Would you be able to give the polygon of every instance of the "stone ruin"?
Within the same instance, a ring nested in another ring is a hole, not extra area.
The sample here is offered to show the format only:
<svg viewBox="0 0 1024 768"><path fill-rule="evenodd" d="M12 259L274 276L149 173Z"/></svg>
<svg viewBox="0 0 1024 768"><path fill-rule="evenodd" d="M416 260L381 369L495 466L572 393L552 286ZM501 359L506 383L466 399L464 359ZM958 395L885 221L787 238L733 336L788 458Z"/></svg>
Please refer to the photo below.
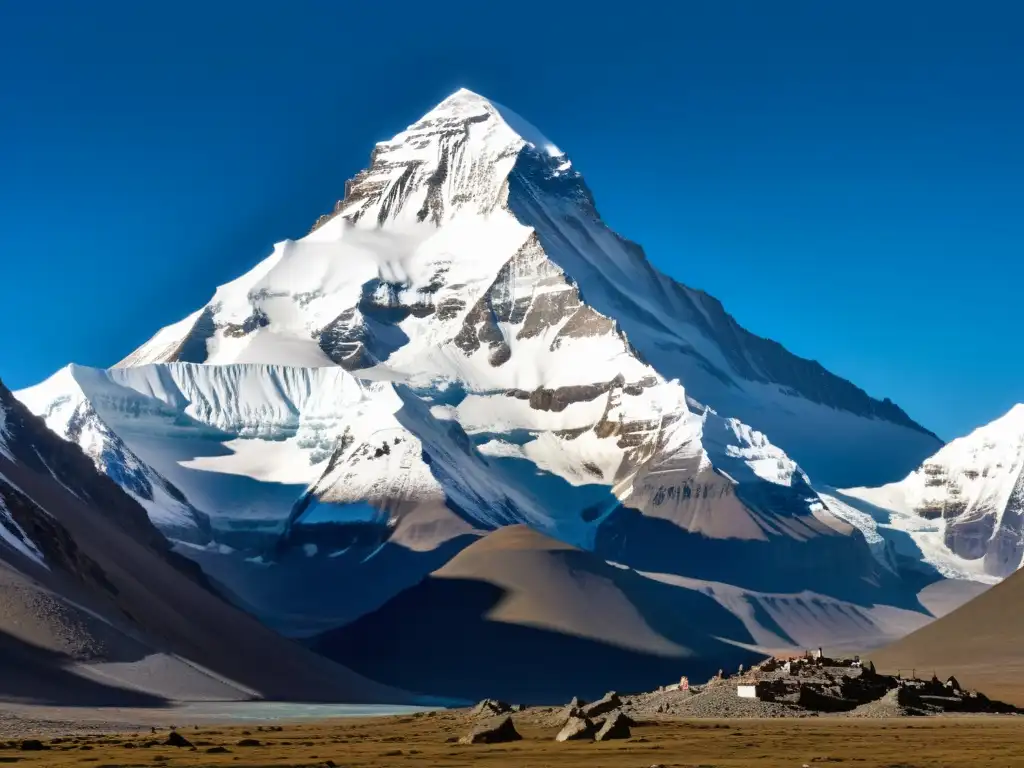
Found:
<svg viewBox="0 0 1024 768"><path fill-rule="evenodd" d="M894 702L908 714L969 713L1024 713L1012 705L991 700L979 692L965 690L954 676L943 682L933 676L931 680L878 674L872 662L862 663L859 657L836 659L828 657L820 649L800 657L787 659L771 658L753 667L738 679L737 696L769 702L788 703L805 710L822 713L838 713L851 711L863 705L880 700L895 691Z"/></svg>
<svg viewBox="0 0 1024 768"><path fill-rule="evenodd" d="M948 712L961 713L1018 714L1024 713L1021 709L1007 703L991 700L982 693L974 690L968 691L962 688L956 678L951 676L944 683L934 676L929 681L917 679L900 679L897 691L897 702L903 707L921 714L928 714Z"/></svg>

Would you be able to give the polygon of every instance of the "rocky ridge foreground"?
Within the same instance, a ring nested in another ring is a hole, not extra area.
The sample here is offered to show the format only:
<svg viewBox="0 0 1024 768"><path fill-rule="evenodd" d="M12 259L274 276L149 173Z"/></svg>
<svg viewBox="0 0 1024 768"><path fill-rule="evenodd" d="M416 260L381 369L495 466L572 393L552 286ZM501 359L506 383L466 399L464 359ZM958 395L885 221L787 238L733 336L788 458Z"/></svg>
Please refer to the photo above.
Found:
<svg viewBox="0 0 1024 768"><path fill-rule="evenodd" d="M628 709L635 714L651 717L804 717L824 714L863 717L919 716L949 713L1016 714L1023 712L1012 705L990 699L980 692L966 689L952 676L946 681L879 674L870 662L863 664L858 659L832 659L823 656L784 660L772 658L740 674L712 679L705 684L684 690L675 685L628 699ZM739 688L745 688L753 698L739 696Z"/></svg>
<svg viewBox="0 0 1024 768"><path fill-rule="evenodd" d="M589 741L632 737L631 728L645 722L698 718L710 719L812 717L823 715L868 718L878 718L951 714L1024 714L1024 709L990 699L979 691L967 690L952 676L944 682L934 677L928 680L877 673L872 663L862 664L859 659L834 659L810 656L786 660L773 658L733 676L719 675L702 685L673 684L652 692L624 695L611 692L592 704L575 697L565 708L521 708L487 699L474 710L474 716L496 722L494 715L501 713L502 727L514 729L513 712L518 720L561 728L555 741ZM747 691L749 698L740 695L740 689Z"/></svg>

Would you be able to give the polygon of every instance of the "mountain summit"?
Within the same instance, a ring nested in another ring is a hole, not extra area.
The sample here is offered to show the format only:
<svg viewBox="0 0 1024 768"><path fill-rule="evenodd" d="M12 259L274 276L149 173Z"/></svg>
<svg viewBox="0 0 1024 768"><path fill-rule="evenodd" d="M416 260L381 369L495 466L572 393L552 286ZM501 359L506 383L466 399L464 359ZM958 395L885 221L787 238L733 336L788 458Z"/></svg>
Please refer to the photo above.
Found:
<svg viewBox="0 0 1024 768"><path fill-rule="evenodd" d="M271 255L242 277L218 289L207 306L160 332L119 364L127 366L150 362L236 363L245 362L314 366L336 363L349 370L419 380L458 379L476 389L517 387L525 390L614 376L622 365L587 356L587 376L578 376L579 362L564 350L536 361L533 340L550 329L559 338L616 338L627 367L643 361L664 378L682 381L692 401L738 419L767 434L819 482L837 486L876 485L903 477L942 444L889 400L879 401L821 367L741 328L716 299L656 272L640 248L603 225L589 189L566 155L521 116L463 88L392 139L375 146L369 167L346 184L344 198L303 239L278 243ZM510 335L508 322L525 327Z"/></svg>

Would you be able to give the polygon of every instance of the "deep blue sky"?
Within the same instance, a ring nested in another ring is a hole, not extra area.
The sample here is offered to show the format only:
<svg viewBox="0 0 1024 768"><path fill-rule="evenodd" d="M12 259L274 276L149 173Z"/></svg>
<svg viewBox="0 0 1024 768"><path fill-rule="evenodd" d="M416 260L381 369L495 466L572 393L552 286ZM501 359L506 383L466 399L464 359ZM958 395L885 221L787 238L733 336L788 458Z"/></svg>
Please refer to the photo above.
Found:
<svg viewBox="0 0 1024 768"><path fill-rule="evenodd" d="M110 365L162 327L204 304L214 289L267 255L274 240L299 236L342 194L343 181L365 165L373 143L394 134L461 85L516 109L568 152L588 180L607 223L644 246L657 267L720 298L742 324L849 378L876 396L889 396L929 428L950 439L1024 401L1024 87L1023 12L1015 2L728 2L629 2L603 13L595 2L496 3L353 0L275 3L0 0L0 376L14 388L34 383L67 362Z"/></svg>

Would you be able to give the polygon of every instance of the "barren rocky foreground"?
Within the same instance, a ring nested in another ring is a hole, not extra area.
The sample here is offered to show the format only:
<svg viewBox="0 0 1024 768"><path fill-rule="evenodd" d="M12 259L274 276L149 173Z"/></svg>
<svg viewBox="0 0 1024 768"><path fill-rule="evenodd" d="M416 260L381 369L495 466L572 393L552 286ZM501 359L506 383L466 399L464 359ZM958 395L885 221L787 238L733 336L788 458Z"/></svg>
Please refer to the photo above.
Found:
<svg viewBox="0 0 1024 768"><path fill-rule="evenodd" d="M512 714L523 740L507 744L465 745L457 743L477 719L466 710L403 717L334 720L315 723L233 727L179 725L178 733L196 748L167 746L168 731L42 738L39 751L22 751L21 740L0 743L0 763L55 768L114 766L343 766L372 768L379 766L584 766L588 768L717 767L796 768L845 764L859 768L918 768L978 765L1024 767L1024 718L982 716L970 718L943 717L877 720L818 718L762 720L663 720L637 723L629 740L606 742L554 742L558 727L540 710Z"/></svg>

